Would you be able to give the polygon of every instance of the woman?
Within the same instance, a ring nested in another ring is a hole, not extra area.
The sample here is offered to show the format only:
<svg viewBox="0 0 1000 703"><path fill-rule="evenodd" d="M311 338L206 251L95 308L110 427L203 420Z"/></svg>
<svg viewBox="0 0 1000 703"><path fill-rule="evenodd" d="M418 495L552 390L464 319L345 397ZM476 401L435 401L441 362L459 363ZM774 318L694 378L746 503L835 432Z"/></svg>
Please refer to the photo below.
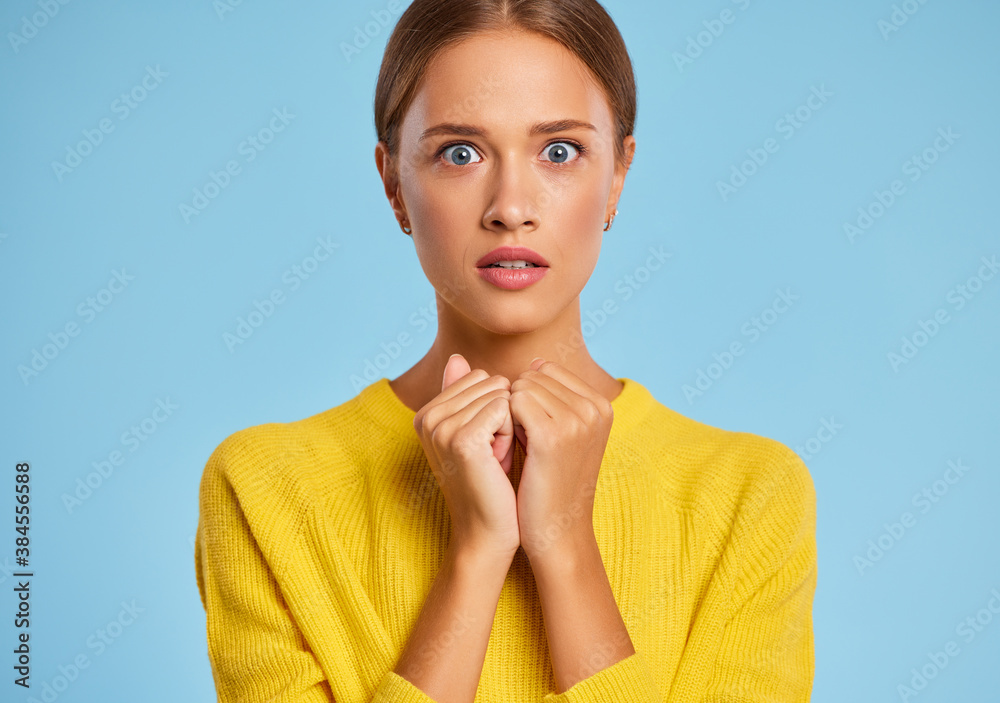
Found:
<svg viewBox="0 0 1000 703"><path fill-rule="evenodd" d="M383 377L337 407L296 422L255 426L231 435L211 454L202 479L195 563L220 701L548 701L807 701L813 678L812 600L816 581L815 496L808 470L794 452L773 439L706 426L666 408L635 380L610 376L589 355L582 339L579 295L597 263L604 232L610 230L634 150L635 86L627 50L612 20L595 0L416 0L402 15L387 45L376 92L377 164L390 205L437 294L438 334L428 353L392 382Z"/></svg>

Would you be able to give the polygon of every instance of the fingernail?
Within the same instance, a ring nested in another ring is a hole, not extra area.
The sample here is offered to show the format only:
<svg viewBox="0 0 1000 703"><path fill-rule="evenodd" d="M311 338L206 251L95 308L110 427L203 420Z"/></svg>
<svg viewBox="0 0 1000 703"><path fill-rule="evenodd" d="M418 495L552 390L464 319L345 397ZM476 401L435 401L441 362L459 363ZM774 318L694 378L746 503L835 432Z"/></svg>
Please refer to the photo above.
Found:
<svg viewBox="0 0 1000 703"><path fill-rule="evenodd" d="M535 357L530 363L529 365L534 363L535 361L539 361L539 360L543 361L545 360L541 357Z"/></svg>

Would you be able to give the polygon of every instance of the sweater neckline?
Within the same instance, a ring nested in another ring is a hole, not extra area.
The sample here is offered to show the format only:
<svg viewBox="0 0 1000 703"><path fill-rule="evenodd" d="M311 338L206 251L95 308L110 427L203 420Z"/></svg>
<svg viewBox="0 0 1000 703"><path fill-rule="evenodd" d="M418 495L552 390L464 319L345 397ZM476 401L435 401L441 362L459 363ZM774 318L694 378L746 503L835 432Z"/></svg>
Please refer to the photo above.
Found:
<svg viewBox="0 0 1000 703"><path fill-rule="evenodd" d="M361 390L357 397L361 406L368 415L382 426L403 438L419 445L419 439L413 426L413 421L417 412L405 405L392 389L388 378L382 377ZM617 377L623 386L618 396L611 401L614 417L611 433L608 444L623 437L637 427L656 402L651 393L638 381L625 377Z"/></svg>

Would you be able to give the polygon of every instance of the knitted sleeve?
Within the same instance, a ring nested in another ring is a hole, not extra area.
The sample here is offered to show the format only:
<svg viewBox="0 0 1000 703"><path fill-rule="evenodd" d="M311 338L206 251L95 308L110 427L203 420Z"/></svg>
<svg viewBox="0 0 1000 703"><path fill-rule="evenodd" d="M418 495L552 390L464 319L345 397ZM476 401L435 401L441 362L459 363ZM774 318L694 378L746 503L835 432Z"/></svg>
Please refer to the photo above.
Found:
<svg viewBox="0 0 1000 703"><path fill-rule="evenodd" d="M195 565L197 585L206 616L208 653L219 703L336 703L330 683L288 607L273 572L256 541L229 476L225 441L209 458L201 482L195 548ZM432 699L403 677L389 671L382 676L371 703L435 703Z"/></svg>
<svg viewBox="0 0 1000 703"><path fill-rule="evenodd" d="M663 699L658 690L650 668L639 651L577 682L567 690L561 693L550 692L543 697L543 703L662 703Z"/></svg>
<svg viewBox="0 0 1000 703"><path fill-rule="evenodd" d="M807 703L810 699L814 673L814 651L812 607L817 578L816 519L816 494L809 471L798 455L786 448L788 458L783 470L744 500L731 531L732 554L723 556L726 573L732 573L730 609L718 639L710 638L715 654L703 680L699 676L698 691L686 690L682 682L675 682L671 700L696 700L702 703L759 703L770 700L786 703Z"/></svg>
<svg viewBox="0 0 1000 703"><path fill-rule="evenodd" d="M651 668L640 651L580 681L565 692L545 695L543 703L691 703L808 703L814 674L812 604L817 574L815 490L805 463L790 451L771 478L745 496L729 533L729 546L719 567L723 574L725 608L714 608L718 600L704 605L703 614L692 623L684 659L668 695L658 689ZM725 612L721 619L713 613Z"/></svg>
<svg viewBox="0 0 1000 703"><path fill-rule="evenodd" d="M278 585L254 538L226 472L224 443L210 456L201 481L195 548L195 564L198 588L206 615L208 653L219 703L268 701L292 703L331 703L334 699L323 672L290 614Z"/></svg>

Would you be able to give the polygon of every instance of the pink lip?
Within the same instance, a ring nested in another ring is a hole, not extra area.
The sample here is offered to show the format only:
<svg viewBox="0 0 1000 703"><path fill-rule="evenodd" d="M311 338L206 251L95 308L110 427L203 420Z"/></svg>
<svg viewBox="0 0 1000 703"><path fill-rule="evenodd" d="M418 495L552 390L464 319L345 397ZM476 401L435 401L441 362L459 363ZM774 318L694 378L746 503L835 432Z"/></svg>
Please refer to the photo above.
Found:
<svg viewBox="0 0 1000 703"><path fill-rule="evenodd" d="M482 257L476 262L476 266L480 268L489 266L499 261L512 261L523 260L535 264L540 267L548 267L549 263L540 254L526 247L516 247L504 246L493 250Z"/></svg>
<svg viewBox="0 0 1000 703"><path fill-rule="evenodd" d="M525 288L541 279L549 268L540 266L536 268L510 269L481 267L476 269L483 279L505 290L517 290Z"/></svg>

